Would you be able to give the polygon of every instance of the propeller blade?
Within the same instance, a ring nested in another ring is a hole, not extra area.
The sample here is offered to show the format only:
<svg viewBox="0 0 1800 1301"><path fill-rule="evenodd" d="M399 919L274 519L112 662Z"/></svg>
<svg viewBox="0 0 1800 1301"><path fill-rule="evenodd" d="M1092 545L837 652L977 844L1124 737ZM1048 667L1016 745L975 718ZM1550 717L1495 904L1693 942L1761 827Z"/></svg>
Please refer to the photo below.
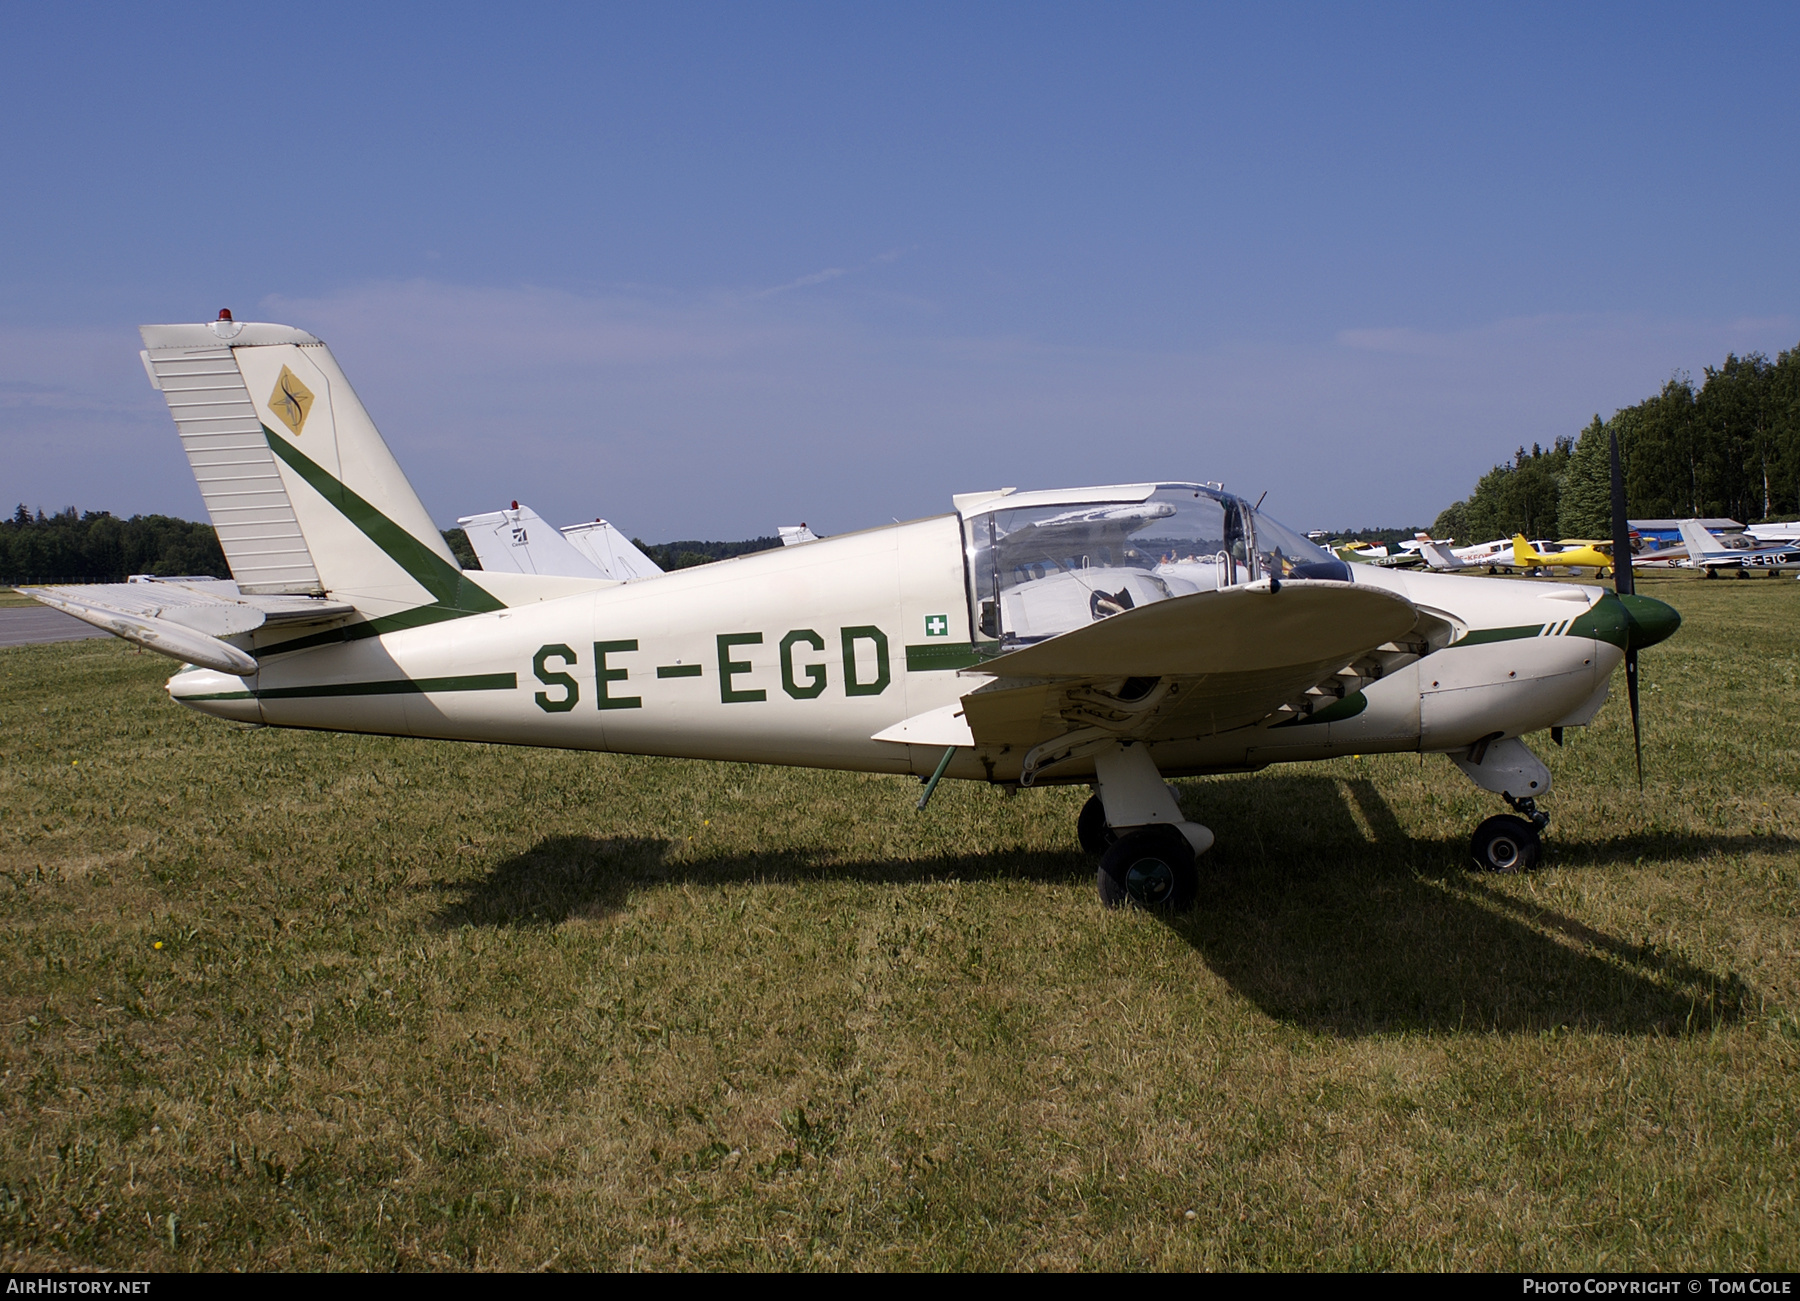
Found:
<svg viewBox="0 0 1800 1301"><path fill-rule="evenodd" d="M1613 547L1613 566L1616 594L1630 595L1635 593L1629 525L1626 515L1625 487L1621 464L1617 430L1609 432L1610 447L1611 504ZM1632 679L1635 683L1635 657L1632 657Z"/></svg>
<svg viewBox="0 0 1800 1301"><path fill-rule="evenodd" d="M1643 777L1639 701L1639 680L1637 650L1628 648L1625 655L1626 686L1633 731L1638 787L1643 790Z"/></svg>
<svg viewBox="0 0 1800 1301"><path fill-rule="evenodd" d="M1624 484L1617 431L1609 431L1613 560L1615 591L1620 596L1635 595L1635 590ZM1632 724L1638 784L1641 792L1643 785L1638 662L1636 648L1628 644L1625 655L1626 686Z"/></svg>

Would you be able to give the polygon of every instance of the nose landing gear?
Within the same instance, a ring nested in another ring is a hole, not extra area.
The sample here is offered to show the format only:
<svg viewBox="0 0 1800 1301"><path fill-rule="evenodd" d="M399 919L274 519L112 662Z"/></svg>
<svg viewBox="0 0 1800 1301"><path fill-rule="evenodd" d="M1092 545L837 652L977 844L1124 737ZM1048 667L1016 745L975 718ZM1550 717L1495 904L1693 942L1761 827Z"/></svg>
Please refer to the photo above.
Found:
<svg viewBox="0 0 1800 1301"><path fill-rule="evenodd" d="M1542 855L1541 832L1548 822L1548 815L1538 809L1532 797L1516 798L1503 791L1502 796L1517 815L1498 815L1487 819L1478 826L1471 840L1470 849L1477 866L1483 869L1503 873L1516 873L1534 870L1540 863Z"/></svg>
<svg viewBox="0 0 1800 1301"><path fill-rule="evenodd" d="M1538 866L1542 857L1541 833L1550 818L1537 807L1536 798L1550 790L1550 772L1518 738L1476 741L1466 752L1450 752L1448 757L1476 786L1500 794L1514 813L1488 818L1477 827L1470 841L1471 857L1480 869L1506 873L1526 872ZM1528 792L1523 796L1513 796L1514 789Z"/></svg>

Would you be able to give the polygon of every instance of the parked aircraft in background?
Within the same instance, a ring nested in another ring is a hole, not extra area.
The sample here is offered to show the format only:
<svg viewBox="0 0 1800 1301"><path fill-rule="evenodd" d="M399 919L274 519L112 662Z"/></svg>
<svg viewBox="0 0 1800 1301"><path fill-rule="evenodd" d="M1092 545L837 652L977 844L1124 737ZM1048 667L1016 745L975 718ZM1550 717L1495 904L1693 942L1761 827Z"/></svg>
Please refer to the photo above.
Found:
<svg viewBox="0 0 1800 1301"><path fill-rule="evenodd" d="M1628 559L1617 587L1523 584L1345 564L1217 484L1176 480L1022 492L1009 488L955 495L950 514L812 541L631 582L538 572L460 569L326 346L294 327L229 321L143 327L146 369L167 400L236 582L229 592L171 583L29 589L37 599L186 664L167 683L172 699L213 717L277 726L918 775L921 810L946 776L1014 788L1058 784L1093 787L1075 831L1098 860L1097 885L1105 903L1176 909L1192 904L1212 831L1188 819L1165 779L1371 752L1434 752L1513 809L1476 827L1470 850L1479 865L1509 872L1535 864L1551 775L1520 738L1592 722L1622 661L1636 730L1636 653L1676 631L1675 610L1632 593ZM1615 457L1615 533L1625 534Z"/></svg>
<svg viewBox="0 0 1800 1301"><path fill-rule="evenodd" d="M1465 558L1459 553L1453 550L1444 542L1431 539L1426 534L1418 534L1419 554L1431 570L1442 572L1449 572L1478 566L1481 562Z"/></svg>
<svg viewBox="0 0 1800 1301"><path fill-rule="evenodd" d="M530 509L514 501L508 509L463 517L456 522L464 529L484 571L625 581L660 575L663 571L622 532L602 518L556 530Z"/></svg>
<svg viewBox="0 0 1800 1301"><path fill-rule="evenodd" d="M1603 577L1610 571L1613 561L1610 543L1578 542L1558 550L1545 551L1538 548L1548 544L1528 542L1521 533L1512 538L1513 566L1523 572L1560 568L1568 570L1572 576L1579 576L1579 570L1584 567L1593 568L1595 578Z"/></svg>
<svg viewBox="0 0 1800 1301"><path fill-rule="evenodd" d="M1722 571L1735 571L1740 578L1758 570L1774 576L1778 573L1800 571L1800 542L1773 542L1762 544L1743 533L1714 535L1697 520L1682 520L1679 525L1688 553L1688 566L1705 570L1706 577L1715 577Z"/></svg>
<svg viewBox="0 0 1800 1301"><path fill-rule="evenodd" d="M1800 521L1751 525L1744 531L1760 545L1785 542L1800 544Z"/></svg>
<svg viewBox="0 0 1800 1301"><path fill-rule="evenodd" d="M1510 538L1500 538L1489 542L1461 547L1450 547L1450 554L1466 564L1492 564L1511 553L1512 546Z"/></svg>

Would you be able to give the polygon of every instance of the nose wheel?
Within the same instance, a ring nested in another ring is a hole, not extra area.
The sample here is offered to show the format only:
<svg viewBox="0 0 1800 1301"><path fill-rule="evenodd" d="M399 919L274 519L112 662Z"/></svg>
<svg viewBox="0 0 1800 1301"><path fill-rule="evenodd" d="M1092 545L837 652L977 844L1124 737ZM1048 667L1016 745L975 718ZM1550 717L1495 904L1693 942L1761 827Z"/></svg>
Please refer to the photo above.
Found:
<svg viewBox="0 0 1800 1301"><path fill-rule="evenodd" d="M1479 824L1471 840L1470 848L1475 864L1483 870L1512 874L1534 870L1540 864L1542 856L1541 832L1548 822L1548 815L1538 810L1533 798L1516 799L1503 792L1503 797L1516 813L1491 817Z"/></svg>

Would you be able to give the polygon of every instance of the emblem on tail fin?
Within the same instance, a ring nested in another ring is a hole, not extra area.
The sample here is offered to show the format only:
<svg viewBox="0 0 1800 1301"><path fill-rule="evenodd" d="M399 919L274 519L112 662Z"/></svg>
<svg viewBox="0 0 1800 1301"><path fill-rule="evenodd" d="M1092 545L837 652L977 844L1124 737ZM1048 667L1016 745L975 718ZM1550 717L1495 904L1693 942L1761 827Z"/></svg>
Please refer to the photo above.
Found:
<svg viewBox="0 0 1800 1301"><path fill-rule="evenodd" d="M296 437L300 435L314 400L312 392L284 365L268 402L273 412L290 430Z"/></svg>

